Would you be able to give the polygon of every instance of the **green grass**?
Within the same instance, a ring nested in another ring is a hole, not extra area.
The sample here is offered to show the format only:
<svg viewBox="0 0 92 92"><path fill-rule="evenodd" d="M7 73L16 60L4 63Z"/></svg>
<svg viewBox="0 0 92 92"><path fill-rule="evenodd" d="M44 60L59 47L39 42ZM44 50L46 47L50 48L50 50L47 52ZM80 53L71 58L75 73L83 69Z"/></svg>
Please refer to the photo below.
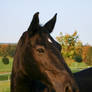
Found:
<svg viewBox="0 0 92 92"><path fill-rule="evenodd" d="M13 58L10 58L9 56L9 64L5 64L7 65L3 64L2 59L2 57L0 57L0 73L5 72L11 72L12 66Z"/></svg>
<svg viewBox="0 0 92 92"><path fill-rule="evenodd" d="M11 82L7 81L10 77L10 74L3 74L6 73L11 72L12 66L13 58L10 58L9 56L9 64L5 65L4 63L3 65L2 58L1 56L0 59L0 92L10 92L10 83Z"/></svg>
<svg viewBox="0 0 92 92"><path fill-rule="evenodd" d="M10 92L10 82L8 81L3 81L5 82L1 81L0 82L0 92Z"/></svg>
<svg viewBox="0 0 92 92"><path fill-rule="evenodd" d="M70 67L79 68L88 68L89 67L86 63L82 62L78 63L79 62L75 62L71 63Z"/></svg>
<svg viewBox="0 0 92 92"><path fill-rule="evenodd" d="M11 79L10 78L10 74L0 74L0 81L7 80Z"/></svg>
<svg viewBox="0 0 92 92"><path fill-rule="evenodd" d="M5 65L4 63L3 65L2 58L1 56L0 58L0 92L10 92L10 81L6 81L10 78L10 74L3 74L6 73L11 72L12 66L13 58L10 58L9 56L9 64Z"/></svg>
<svg viewBox="0 0 92 92"><path fill-rule="evenodd" d="M81 69L71 69L72 73L75 73L81 71Z"/></svg>
<svg viewBox="0 0 92 92"><path fill-rule="evenodd" d="M92 66L88 66L86 63L82 62L78 63L79 62L74 62L69 66L72 72L73 73L78 72L82 70L87 68L92 67Z"/></svg>

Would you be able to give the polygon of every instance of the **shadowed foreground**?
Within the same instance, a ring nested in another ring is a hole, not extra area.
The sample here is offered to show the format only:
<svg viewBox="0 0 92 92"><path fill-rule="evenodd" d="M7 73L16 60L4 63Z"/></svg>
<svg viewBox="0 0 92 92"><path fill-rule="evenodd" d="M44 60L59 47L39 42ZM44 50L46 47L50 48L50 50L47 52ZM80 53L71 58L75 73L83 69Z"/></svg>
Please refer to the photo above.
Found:
<svg viewBox="0 0 92 92"><path fill-rule="evenodd" d="M83 70L79 72L75 73L74 74L75 79L79 87L80 91L81 92L91 92L92 88L92 68L88 68L88 69Z"/></svg>

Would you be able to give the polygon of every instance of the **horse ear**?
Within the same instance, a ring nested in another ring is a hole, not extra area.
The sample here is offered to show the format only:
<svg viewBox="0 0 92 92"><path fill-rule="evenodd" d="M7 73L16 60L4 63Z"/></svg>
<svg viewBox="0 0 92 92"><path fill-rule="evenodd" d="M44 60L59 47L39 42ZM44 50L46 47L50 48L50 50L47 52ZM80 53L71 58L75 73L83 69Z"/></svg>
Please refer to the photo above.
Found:
<svg viewBox="0 0 92 92"><path fill-rule="evenodd" d="M39 24L39 12L38 12L34 14L32 21L28 29L29 33L31 31L34 31L38 28Z"/></svg>
<svg viewBox="0 0 92 92"><path fill-rule="evenodd" d="M44 26L44 28L45 26L48 30L50 34L53 30L56 22L57 14L57 12L52 19L47 22Z"/></svg>

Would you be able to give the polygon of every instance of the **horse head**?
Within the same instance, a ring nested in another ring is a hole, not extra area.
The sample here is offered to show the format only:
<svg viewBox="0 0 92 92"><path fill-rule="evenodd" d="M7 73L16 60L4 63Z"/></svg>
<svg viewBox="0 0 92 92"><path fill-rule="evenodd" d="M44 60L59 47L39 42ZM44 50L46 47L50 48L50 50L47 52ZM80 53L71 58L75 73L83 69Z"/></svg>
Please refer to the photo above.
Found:
<svg viewBox="0 0 92 92"><path fill-rule="evenodd" d="M19 41L17 47L14 59L13 67L12 76L16 77L16 81L19 77L20 80L24 78L24 80L28 80L27 79L31 82L33 80L38 80L45 85L51 90L54 90L52 91L46 91L47 92L79 92L76 84L74 80L71 72L64 60L61 54L61 45L52 38L50 34L53 30L56 22L57 14L55 14L53 18L47 22L44 26L41 26L39 23L39 14L38 12L34 14L32 21L27 31L25 32L24 32ZM20 81L21 85L24 83ZM17 83L14 84L16 84L15 86L16 88ZM15 92L17 91L13 91L11 92ZM36 91L39 92L41 92L40 91ZM44 91L42 91L42 92L46 92ZM13 77L12 80L13 82ZM24 90L23 92L25 92ZM33 90L32 92L34 92Z"/></svg>

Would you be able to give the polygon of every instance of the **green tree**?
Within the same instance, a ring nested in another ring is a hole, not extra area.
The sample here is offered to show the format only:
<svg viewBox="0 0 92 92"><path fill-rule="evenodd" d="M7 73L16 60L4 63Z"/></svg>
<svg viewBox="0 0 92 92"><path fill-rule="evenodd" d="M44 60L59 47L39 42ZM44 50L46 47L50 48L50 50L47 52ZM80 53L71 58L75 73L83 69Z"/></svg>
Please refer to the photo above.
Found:
<svg viewBox="0 0 92 92"><path fill-rule="evenodd" d="M2 62L5 64L9 64L9 60L5 55L2 59Z"/></svg>
<svg viewBox="0 0 92 92"><path fill-rule="evenodd" d="M62 47L62 53L65 58L69 58L74 59L75 57L79 58L80 56L82 60L82 55L81 57L82 51L82 43L79 39L79 37L77 33L77 31L75 31L72 35L68 34L63 35L61 32L60 35L56 37L56 38L61 45ZM77 60L77 59L76 58L76 60Z"/></svg>

